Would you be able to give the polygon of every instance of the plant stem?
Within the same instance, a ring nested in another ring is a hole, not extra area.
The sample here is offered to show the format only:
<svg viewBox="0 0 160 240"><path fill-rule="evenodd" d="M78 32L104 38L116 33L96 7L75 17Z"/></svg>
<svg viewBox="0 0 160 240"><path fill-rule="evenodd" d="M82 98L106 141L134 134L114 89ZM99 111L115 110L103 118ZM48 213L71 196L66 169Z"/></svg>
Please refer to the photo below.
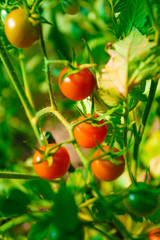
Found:
<svg viewBox="0 0 160 240"><path fill-rule="evenodd" d="M128 144L127 138L128 132L128 117L129 113L128 108L128 100L126 97L125 106L124 123L124 145L127 150ZM128 149L125 153L126 160L128 173L130 178L131 182L135 184L135 180L131 170L131 162L129 158L128 151Z"/></svg>
<svg viewBox="0 0 160 240"><path fill-rule="evenodd" d="M24 54L22 49L19 49L19 57L20 63L22 74L24 85L25 92L28 99L32 107L34 108L34 104L32 99L30 90L29 85L28 83L25 69L24 63L23 59L24 61Z"/></svg>
<svg viewBox="0 0 160 240"><path fill-rule="evenodd" d="M151 5L149 0L145 0L146 2L146 4L150 18L153 26L156 32L157 30L159 33L159 26L158 26L156 21L154 15L152 7L152 3Z"/></svg>
<svg viewBox="0 0 160 240"><path fill-rule="evenodd" d="M124 236L124 239L128 240L126 239L130 240L134 240L134 239L131 235L126 229L126 228L122 223L122 222L115 217L113 217L113 221L115 225Z"/></svg>
<svg viewBox="0 0 160 240"><path fill-rule="evenodd" d="M89 227L97 231L103 235L103 236L107 237L107 239L111 240L115 240L115 238L114 238L110 235L102 230L98 228L92 224L88 225Z"/></svg>
<svg viewBox="0 0 160 240"><path fill-rule="evenodd" d="M5 223L1 226L0 225L0 230L1 234L3 232L5 232L9 229L13 227L23 223L32 221L34 220L33 217L32 217L28 215L23 215L19 217L13 218L9 221Z"/></svg>
<svg viewBox="0 0 160 240"><path fill-rule="evenodd" d="M38 176L34 175L21 174L13 172L0 172L0 178L9 179L40 179Z"/></svg>
<svg viewBox="0 0 160 240"><path fill-rule="evenodd" d="M35 0L32 7L31 12L34 13L36 8L39 3L39 0Z"/></svg>
<svg viewBox="0 0 160 240"><path fill-rule="evenodd" d="M155 81L153 80L152 79L151 83L148 99L144 112L142 119L142 121L140 125L139 130L136 137L135 136L134 150L134 154L133 156L136 162L135 173L135 178L137 174L138 164L138 156L140 145L143 135L146 125L149 115L153 101L156 91L158 83L158 80Z"/></svg>
<svg viewBox="0 0 160 240"><path fill-rule="evenodd" d="M30 122L36 136L40 144L42 144L40 137L40 135L37 127L37 123L35 117L35 111L31 105L27 97L26 96L25 92L19 80L14 68L13 67L9 58L6 49L0 38L0 57L3 63L10 78L13 85L14 86L17 93L22 103L28 118Z"/></svg>

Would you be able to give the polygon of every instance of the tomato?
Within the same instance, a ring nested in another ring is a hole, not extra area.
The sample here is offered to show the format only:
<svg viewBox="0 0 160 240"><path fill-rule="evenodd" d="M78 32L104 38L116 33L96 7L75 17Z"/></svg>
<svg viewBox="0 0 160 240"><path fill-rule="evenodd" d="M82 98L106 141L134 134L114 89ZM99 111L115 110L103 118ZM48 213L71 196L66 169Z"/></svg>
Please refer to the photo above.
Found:
<svg viewBox="0 0 160 240"><path fill-rule="evenodd" d="M52 156L53 160L52 165L49 167L48 161L46 160L40 163L37 163L42 159L43 155L40 152L36 151L33 157L33 167L38 176L44 179L52 180L63 176L68 170L70 165L70 160L69 155L67 151L64 147L62 147L56 151ZM45 151L46 148L45 145L44 145L39 148L39 149L43 151ZM55 145L54 143L50 144L47 146L51 147Z"/></svg>
<svg viewBox="0 0 160 240"><path fill-rule="evenodd" d="M151 215L156 211L158 207L159 197L153 190L153 187L145 183L140 182L135 185L131 185L129 188L127 196L123 199L123 202L125 207L128 212L137 217L147 217Z"/></svg>
<svg viewBox="0 0 160 240"><path fill-rule="evenodd" d="M77 73L73 74L70 75L62 80L62 76L67 72L67 67L65 67L61 72L58 80L59 86L63 94L68 98L72 100L77 101L82 100L90 96L93 91L95 84L95 79L91 71L88 69L87 68L83 69Z"/></svg>
<svg viewBox="0 0 160 240"><path fill-rule="evenodd" d="M33 45L40 37L40 27L38 23L35 23L37 22L33 20L33 22L31 21L30 20L25 9L20 8L14 10L9 13L5 21L4 27L6 36L10 43L14 46L18 48L27 48Z"/></svg>
<svg viewBox="0 0 160 240"><path fill-rule="evenodd" d="M105 125L99 127L95 126L93 126L89 123L83 122L74 127L74 136L76 141L81 147L88 148L93 148L97 146L97 142L100 144L104 141L107 135L107 126ZM85 119L83 115L81 117L77 119L77 121L81 121ZM96 122L96 124L100 125L104 123L104 120L100 120L102 121ZM94 114L94 118L98 118L99 116L100 115ZM85 116L88 117L91 115L87 114Z"/></svg>
<svg viewBox="0 0 160 240"><path fill-rule="evenodd" d="M158 228L159 229L155 229L151 231L150 231L148 235L149 235L149 240L160 240L160 229Z"/></svg>
<svg viewBox="0 0 160 240"><path fill-rule="evenodd" d="M80 9L80 5L79 0L62 0L62 7L65 12L71 15L74 15L78 13Z"/></svg>
<svg viewBox="0 0 160 240"><path fill-rule="evenodd" d="M108 160L103 160L106 156L99 158L104 152L100 149L99 149L93 154L92 159L96 159L91 162L91 168L95 176L99 179L105 181L112 181L116 179L124 172L125 166L125 161L123 155L121 155L115 158L115 160L120 164L115 164L112 162ZM103 149L106 152L108 152L110 148L110 146L104 146ZM115 153L120 151L117 148L113 147L113 152Z"/></svg>

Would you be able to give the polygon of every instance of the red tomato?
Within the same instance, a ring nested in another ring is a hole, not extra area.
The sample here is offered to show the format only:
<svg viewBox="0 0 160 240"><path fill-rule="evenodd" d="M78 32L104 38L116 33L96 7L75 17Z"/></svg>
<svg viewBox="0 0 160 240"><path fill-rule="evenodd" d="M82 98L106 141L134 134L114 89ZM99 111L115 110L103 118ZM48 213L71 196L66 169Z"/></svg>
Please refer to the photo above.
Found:
<svg viewBox="0 0 160 240"><path fill-rule="evenodd" d="M104 141L107 135L107 125L104 125L100 127L93 126L89 123L83 122L74 127L74 134L76 142L82 147L87 148L93 148L97 146L96 140L100 145L103 141ZM81 116L81 117L76 120L78 121L82 121L84 118L85 120L84 116ZM100 125L104 123L104 120L100 120L102 121L96 123L96 124ZM99 116L100 115L94 114L94 118L98 118ZM87 114L85 116L88 117L91 115Z"/></svg>
<svg viewBox="0 0 160 240"><path fill-rule="evenodd" d="M97 159L98 160L93 160L91 163L91 168L95 176L99 179L105 181L112 181L116 179L124 172L125 166L125 161L123 155L121 155L114 160L116 160L120 163L117 165L113 163L108 160L102 160L106 157L105 156ZM92 159L95 159L105 153L100 149L98 149L93 155ZM108 152L110 148L109 146L104 146L103 149L106 152ZM115 153L120 151L118 149L114 147L113 150L114 154Z"/></svg>
<svg viewBox="0 0 160 240"><path fill-rule="evenodd" d="M151 231L149 233L149 240L160 240L160 229L155 229Z"/></svg>
<svg viewBox="0 0 160 240"><path fill-rule="evenodd" d="M44 179L52 180L63 176L68 170L70 165L70 160L69 155L67 151L64 147L61 147L60 149L55 152L52 156L53 160L52 164L49 168L48 163L48 161L46 160L40 163L37 163L42 159L43 155L37 151L35 153L33 157L33 167L38 176ZM45 145L39 148L39 149L43 151L45 151ZM51 147L55 145L54 143L50 144L47 146Z"/></svg>
<svg viewBox="0 0 160 240"><path fill-rule="evenodd" d="M20 8L14 10L9 13L5 21L5 26L4 24L5 32L6 36L11 44L16 47L21 48L27 48L31 46L39 39L40 35L40 28L39 24L36 24L36 20L34 25L32 21L30 21L26 11L25 10L25 9Z"/></svg>
<svg viewBox="0 0 160 240"><path fill-rule="evenodd" d="M90 96L93 91L95 84L95 79L91 71L87 68L83 69L77 73L69 75L69 76L62 80L62 76L67 72L67 67L63 68L59 76L58 80L59 86L63 94L68 98L72 100L77 101L82 100Z"/></svg>

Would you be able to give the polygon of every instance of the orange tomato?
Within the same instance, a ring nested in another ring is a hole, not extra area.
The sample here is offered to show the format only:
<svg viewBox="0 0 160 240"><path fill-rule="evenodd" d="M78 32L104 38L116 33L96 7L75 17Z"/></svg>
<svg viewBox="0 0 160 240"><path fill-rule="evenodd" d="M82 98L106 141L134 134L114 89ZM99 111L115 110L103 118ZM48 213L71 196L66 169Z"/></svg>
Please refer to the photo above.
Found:
<svg viewBox="0 0 160 240"><path fill-rule="evenodd" d="M70 99L76 101L82 100L86 98L91 95L95 86L95 79L91 71L87 68L83 69L77 73L73 74L70 75L63 79L63 82L62 79L63 75L67 72L67 67L66 67L64 68L63 68L59 76L58 81L60 89L65 96Z"/></svg>
<svg viewBox="0 0 160 240"><path fill-rule="evenodd" d="M59 149L52 155L53 161L51 166L49 166L47 159L44 161L40 163L37 162L40 162L43 156L39 151L36 151L33 157L33 167L38 176L44 179L52 180L63 176L68 170L70 165L70 160L69 155L67 151L64 147L62 147ZM40 150L45 151L46 148L45 145L39 148ZM47 146L51 147L55 145L54 143L50 144Z"/></svg>
<svg viewBox="0 0 160 240"><path fill-rule="evenodd" d="M99 149L93 154L92 159L96 159L91 162L91 168L95 176L99 179L105 181L112 181L116 179L124 172L125 166L125 161L123 155L121 155L114 159L120 164L115 164L108 160L103 160L105 157L106 156L99 158L98 157L105 153L100 149ZM108 152L110 148L109 146L104 146L103 149L106 152ZM118 149L114 147L113 150L114 154L115 153L120 151Z"/></svg>
<svg viewBox="0 0 160 240"><path fill-rule="evenodd" d="M101 127L96 126L93 126L92 124L84 122L82 122L74 127L74 134L76 142L82 147L87 148L93 148L97 146L97 142L100 144L104 141L107 135L107 125L99 126ZM81 117L77 119L77 121L81 121L86 118L83 117L85 116L81 116ZM96 124L100 125L104 123L104 120L100 120L102 121L96 122ZM98 118L99 116L100 115L94 114L94 118ZM87 117L89 117L89 114L84 115Z"/></svg>

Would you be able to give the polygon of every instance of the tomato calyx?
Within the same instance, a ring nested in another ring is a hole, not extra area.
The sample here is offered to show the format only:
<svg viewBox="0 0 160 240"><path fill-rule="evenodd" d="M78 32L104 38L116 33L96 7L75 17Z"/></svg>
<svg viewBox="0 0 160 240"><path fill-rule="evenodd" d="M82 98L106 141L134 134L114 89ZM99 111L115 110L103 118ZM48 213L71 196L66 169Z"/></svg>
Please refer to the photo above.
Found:
<svg viewBox="0 0 160 240"><path fill-rule="evenodd" d="M82 65L77 64L73 64L69 62L66 62L65 66L67 67L67 71L65 72L61 78L60 84L61 83L62 83L64 79L71 75L76 74L85 69L85 68L89 68L98 65L96 64L80 64ZM64 62L63 59L62 61Z"/></svg>
<svg viewBox="0 0 160 240"><path fill-rule="evenodd" d="M74 127L84 122L87 124L91 125L95 127L101 127L107 124L107 121L105 121L101 124L97 124L101 121L102 121L101 116L96 118L93 117L95 116L90 115L89 117L85 117L87 116L83 114L81 115L85 118L84 119L79 121L75 121L73 124L73 128Z"/></svg>

